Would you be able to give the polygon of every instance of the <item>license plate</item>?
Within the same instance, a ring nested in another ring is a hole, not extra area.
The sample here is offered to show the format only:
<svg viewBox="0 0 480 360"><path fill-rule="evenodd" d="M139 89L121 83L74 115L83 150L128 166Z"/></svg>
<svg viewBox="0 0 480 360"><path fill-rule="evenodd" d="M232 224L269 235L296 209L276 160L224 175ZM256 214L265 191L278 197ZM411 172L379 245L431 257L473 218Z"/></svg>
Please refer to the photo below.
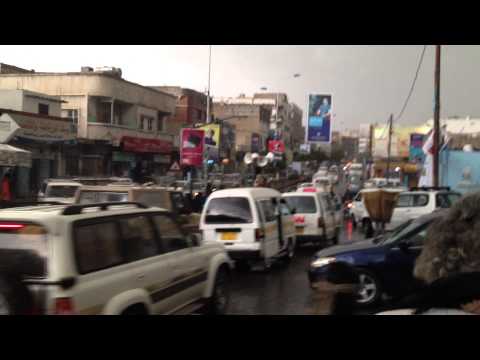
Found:
<svg viewBox="0 0 480 360"><path fill-rule="evenodd" d="M304 228L300 227L297 227L296 230L296 234L303 234L304 232Z"/></svg>
<svg viewBox="0 0 480 360"><path fill-rule="evenodd" d="M236 240L237 238L237 233L233 232L223 232L225 233L221 233L221 240L225 241L229 241Z"/></svg>

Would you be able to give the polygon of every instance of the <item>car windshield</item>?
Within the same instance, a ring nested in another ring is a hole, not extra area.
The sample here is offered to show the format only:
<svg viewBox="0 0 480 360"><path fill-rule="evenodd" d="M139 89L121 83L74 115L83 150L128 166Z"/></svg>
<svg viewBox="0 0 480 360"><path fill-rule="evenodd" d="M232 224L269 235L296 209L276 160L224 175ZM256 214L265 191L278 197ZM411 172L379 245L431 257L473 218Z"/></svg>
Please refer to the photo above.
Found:
<svg viewBox="0 0 480 360"><path fill-rule="evenodd" d="M108 202L128 202L128 192L112 192L106 191L102 192L98 191L82 191L79 198L79 204L88 204Z"/></svg>
<svg viewBox="0 0 480 360"><path fill-rule="evenodd" d="M45 196L47 197L66 198L74 197L76 192L79 187L80 186L72 185L49 185L47 188Z"/></svg>
<svg viewBox="0 0 480 360"><path fill-rule="evenodd" d="M286 196L285 199L288 205L291 209L295 209L296 213L305 214L316 213L317 210L315 201L313 196Z"/></svg>
<svg viewBox="0 0 480 360"><path fill-rule="evenodd" d="M416 232L420 228L424 228L425 224L433 222L436 218L431 218L427 220L423 219L414 220L410 220L396 228L394 232L387 238L383 242L384 244L388 244L396 242L396 241L405 237L412 233Z"/></svg>
<svg viewBox="0 0 480 360"><path fill-rule="evenodd" d="M251 208L248 199L244 197L230 197L226 198L214 198L209 203L206 211L205 224L225 224L248 223L252 223L253 221Z"/></svg>
<svg viewBox="0 0 480 360"><path fill-rule="evenodd" d="M377 243L383 242L387 242L390 238L395 237L402 231L410 225L414 220L411 219L404 222L385 235L382 236L382 235L374 239L374 242Z"/></svg>

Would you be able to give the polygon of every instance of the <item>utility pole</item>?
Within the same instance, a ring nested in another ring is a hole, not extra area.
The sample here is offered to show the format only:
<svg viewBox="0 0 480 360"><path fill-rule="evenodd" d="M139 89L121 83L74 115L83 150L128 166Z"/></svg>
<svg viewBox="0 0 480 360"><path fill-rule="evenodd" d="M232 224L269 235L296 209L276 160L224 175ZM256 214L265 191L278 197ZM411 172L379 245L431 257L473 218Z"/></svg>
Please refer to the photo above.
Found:
<svg viewBox="0 0 480 360"><path fill-rule="evenodd" d="M388 148L387 161L386 172L386 176L387 184L390 177L390 171L391 151L391 146L393 130L393 114L391 114L389 120L389 124L388 143Z"/></svg>
<svg viewBox="0 0 480 360"><path fill-rule="evenodd" d="M439 161L440 139L440 79L441 57L441 45L436 45L435 66L435 80L434 84L435 88L434 120L434 126L433 149L434 150L433 157L433 186L438 188L439 184Z"/></svg>
<svg viewBox="0 0 480 360"><path fill-rule="evenodd" d="M208 73L208 80L207 99L206 120L206 124L210 123L210 85L211 63L211 50L212 46L210 44L209 47L209 52ZM204 153L205 151L203 158L204 168L205 190L205 197L207 191L208 185L207 187L208 181L208 164L207 162L208 160L206 156L206 148L204 144Z"/></svg>

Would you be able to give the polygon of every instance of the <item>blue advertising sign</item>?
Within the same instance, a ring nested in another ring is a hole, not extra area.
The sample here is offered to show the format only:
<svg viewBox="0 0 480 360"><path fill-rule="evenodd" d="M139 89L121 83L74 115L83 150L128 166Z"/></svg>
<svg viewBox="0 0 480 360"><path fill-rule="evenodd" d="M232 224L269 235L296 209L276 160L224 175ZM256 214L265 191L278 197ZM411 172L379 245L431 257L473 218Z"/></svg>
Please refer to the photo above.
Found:
<svg viewBox="0 0 480 360"><path fill-rule="evenodd" d="M423 147L425 138L425 135L421 134L415 134L415 133L410 135L410 148L409 155L410 161L423 161L424 157Z"/></svg>
<svg viewBox="0 0 480 360"><path fill-rule="evenodd" d="M332 95L311 95L309 97L308 128L308 134L307 141L312 142L331 143L331 132L332 126L331 127L332 114Z"/></svg>

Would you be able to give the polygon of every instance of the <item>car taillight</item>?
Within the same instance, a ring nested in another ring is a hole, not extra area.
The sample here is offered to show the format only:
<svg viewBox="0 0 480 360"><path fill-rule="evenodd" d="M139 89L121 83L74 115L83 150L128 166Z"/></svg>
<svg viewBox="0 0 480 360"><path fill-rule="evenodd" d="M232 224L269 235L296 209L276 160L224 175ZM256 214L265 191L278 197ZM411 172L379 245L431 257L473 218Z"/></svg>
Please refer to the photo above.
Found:
<svg viewBox="0 0 480 360"><path fill-rule="evenodd" d="M75 314L74 310L73 301L71 298L59 298L55 299L55 312L53 312L57 315L73 315Z"/></svg>
<svg viewBox="0 0 480 360"><path fill-rule="evenodd" d="M320 228L324 226L324 220L321 216L319 219L318 217L318 227Z"/></svg>
<svg viewBox="0 0 480 360"><path fill-rule="evenodd" d="M260 228L261 229L255 229L255 241L260 241L264 239L265 238L265 234L264 230Z"/></svg>
<svg viewBox="0 0 480 360"><path fill-rule="evenodd" d="M0 223L0 230L18 230L23 228L27 225L24 224L12 223Z"/></svg>

